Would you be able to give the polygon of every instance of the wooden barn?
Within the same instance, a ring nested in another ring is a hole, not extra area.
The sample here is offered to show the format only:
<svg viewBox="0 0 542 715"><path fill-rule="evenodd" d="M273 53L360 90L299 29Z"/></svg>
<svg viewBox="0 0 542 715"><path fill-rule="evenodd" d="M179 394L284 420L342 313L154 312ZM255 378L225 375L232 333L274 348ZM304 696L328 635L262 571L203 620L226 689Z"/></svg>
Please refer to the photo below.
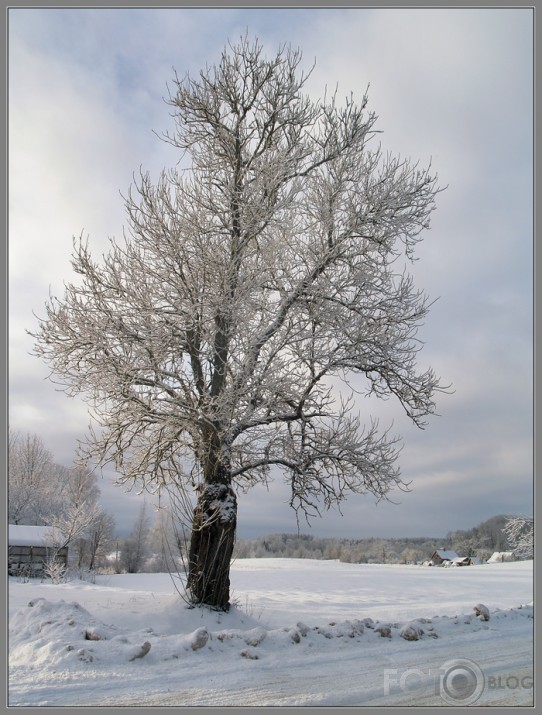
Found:
<svg viewBox="0 0 542 715"><path fill-rule="evenodd" d="M451 564L454 560L459 559L458 555L455 551L440 549L434 552L428 565L437 566L442 566Z"/></svg>
<svg viewBox="0 0 542 715"><path fill-rule="evenodd" d="M453 560L452 564L456 566L464 566L479 565L479 559L475 557L471 557L467 556L468 557L459 557Z"/></svg>
<svg viewBox="0 0 542 715"><path fill-rule="evenodd" d="M8 543L8 575L44 576L45 564L53 557L66 566L68 558L68 547L59 547L63 540L62 535L51 527L9 524Z"/></svg>

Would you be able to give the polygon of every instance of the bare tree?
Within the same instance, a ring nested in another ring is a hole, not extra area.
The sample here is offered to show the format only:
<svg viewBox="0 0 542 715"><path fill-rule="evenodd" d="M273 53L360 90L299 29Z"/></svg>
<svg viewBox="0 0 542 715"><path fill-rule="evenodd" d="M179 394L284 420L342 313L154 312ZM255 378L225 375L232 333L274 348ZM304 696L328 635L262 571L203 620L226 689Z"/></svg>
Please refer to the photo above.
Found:
<svg viewBox="0 0 542 715"><path fill-rule="evenodd" d="M219 63L194 77L175 78L169 101L175 121L175 133L164 137L192 161L189 168L164 171L155 185L143 172L126 199L128 228L125 242L113 241L109 253L96 263L84 238L74 241L73 267L81 282L67 285L63 299L51 298L36 336L36 354L44 358L68 393L86 395L99 428L91 432L86 457L115 463L121 482L137 482L154 489L170 484L197 495L192 524L188 585L192 601L225 610L229 605L229 570L236 529L237 493L281 473L291 488L291 506L300 514L311 515L342 502L350 492L370 493L380 500L394 487L405 488L397 463L399 439L372 421L363 429L348 379L354 373L366 378L366 392L381 397L394 396L419 428L435 410L434 392L443 389L432 370L419 371L415 359L420 346L416 331L430 309L427 297L415 288L405 266L429 221L438 188L428 169L388 155L372 144L376 116L351 96L340 102L336 95L315 102L303 92L308 77L300 70L301 52L285 48L267 60L259 43L243 37L236 46L226 46Z"/></svg>

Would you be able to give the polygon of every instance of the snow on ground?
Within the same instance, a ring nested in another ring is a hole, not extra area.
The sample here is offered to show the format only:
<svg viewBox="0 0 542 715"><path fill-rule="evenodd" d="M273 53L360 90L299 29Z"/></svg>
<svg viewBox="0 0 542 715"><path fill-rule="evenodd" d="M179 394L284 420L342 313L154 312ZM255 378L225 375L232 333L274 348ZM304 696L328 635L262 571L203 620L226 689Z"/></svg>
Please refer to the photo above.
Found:
<svg viewBox="0 0 542 715"><path fill-rule="evenodd" d="M338 562L294 559L247 559L234 562L231 577L234 606L228 614L187 608L168 573L98 576L95 585L80 580L56 585L35 580L25 583L9 577L9 706L201 706L514 705L533 705L533 562L504 563L446 569L408 566L342 564Z"/></svg>

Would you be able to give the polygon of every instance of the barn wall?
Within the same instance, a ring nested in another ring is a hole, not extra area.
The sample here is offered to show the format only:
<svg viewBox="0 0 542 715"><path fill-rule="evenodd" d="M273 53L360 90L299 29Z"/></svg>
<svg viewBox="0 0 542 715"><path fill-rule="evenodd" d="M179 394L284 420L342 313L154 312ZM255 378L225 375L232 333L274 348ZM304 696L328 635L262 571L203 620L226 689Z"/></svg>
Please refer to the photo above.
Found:
<svg viewBox="0 0 542 715"><path fill-rule="evenodd" d="M8 552L8 570L14 576L23 567L33 564L43 566L48 560L55 550L44 546L24 546L10 545ZM55 558L67 566L68 549L66 547L59 550Z"/></svg>

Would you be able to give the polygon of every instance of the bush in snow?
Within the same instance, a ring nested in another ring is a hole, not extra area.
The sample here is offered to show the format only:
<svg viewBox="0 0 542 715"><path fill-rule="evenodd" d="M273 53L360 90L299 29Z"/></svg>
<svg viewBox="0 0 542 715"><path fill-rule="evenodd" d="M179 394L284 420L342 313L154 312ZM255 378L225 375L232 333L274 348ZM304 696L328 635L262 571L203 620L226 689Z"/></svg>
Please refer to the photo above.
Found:
<svg viewBox="0 0 542 715"><path fill-rule="evenodd" d="M65 564L53 557L47 560L44 564L43 571L44 575L51 579L52 583L57 584L65 580L67 573Z"/></svg>

